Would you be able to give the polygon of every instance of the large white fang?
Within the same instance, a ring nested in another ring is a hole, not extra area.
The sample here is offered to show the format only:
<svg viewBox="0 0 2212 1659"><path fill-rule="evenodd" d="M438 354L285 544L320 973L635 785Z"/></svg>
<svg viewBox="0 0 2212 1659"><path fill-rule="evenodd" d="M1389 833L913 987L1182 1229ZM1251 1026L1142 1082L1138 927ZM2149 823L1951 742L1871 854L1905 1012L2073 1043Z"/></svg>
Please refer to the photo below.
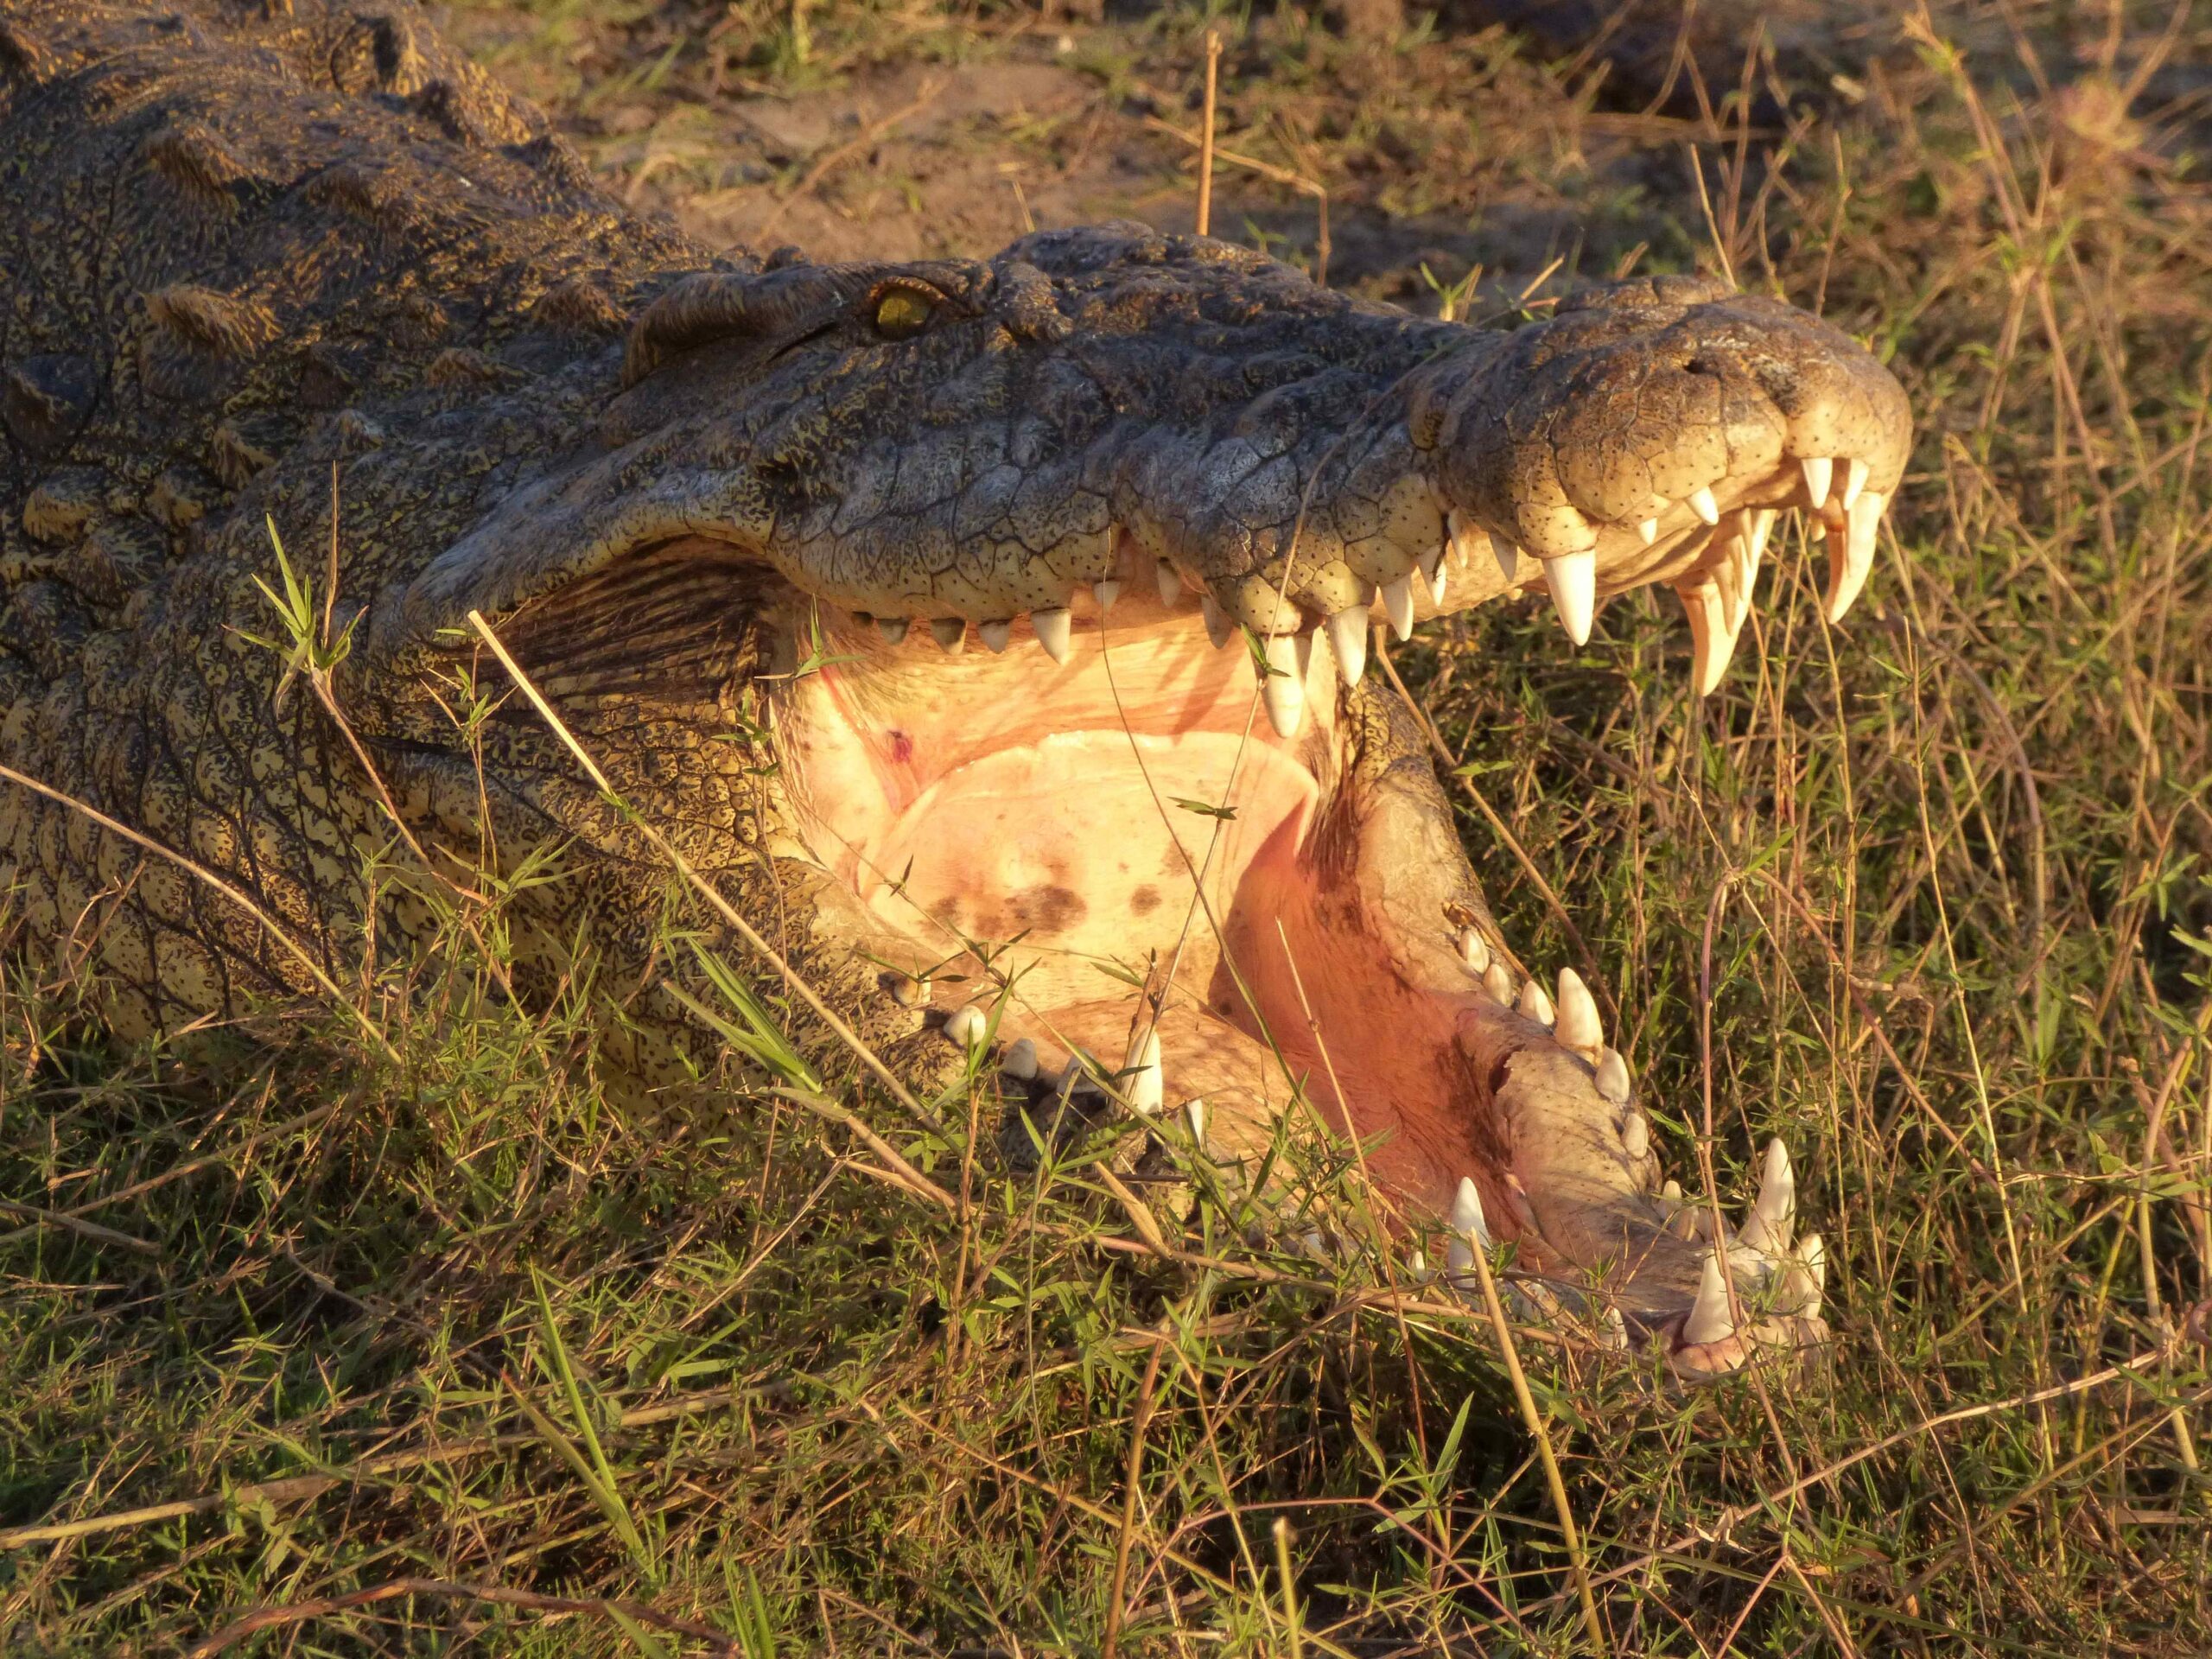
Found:
<svg viewBox="0 0 2212 1659"><path fill-rule="evenodd" d="M1596 1062L1594 1081L1600 1096L1617 1106L1627 1104L1630 1094L1630 1078L1624 1058L1615 1050L1606 1046L1600 1052ZM1639 1147L1631 1154L1640 1158L1643 1150Z"/></svg>
<svg viewBox="0 0 2212 1659"><path fill-rule="evenodd" d="M1348 688L1357 685L1363 673L1368 652L1369 613L1365 607L1349 607L1329 616L1325 625L1342 680Z"/></svg>
<svg viewBox="0 0 2212 1659"><path fill-rule="evenodd" d="M1302 721L1305 699L1302 678L1299 671L1297 636L1291 634L1269 635L1263 648L1269 671L1262 685L1262 700L1271 724L1279 736L1287 739L1295 736Z"/></svg>
<svg viewBox="0 0 2212 1659"><path fill-rule="evenodd" d="M1485 991L1499 1006L1512 1007L1515 1000L1515 986L1512 974L1502 961L1493 959L1483 973L1483 984Z"/></svg>
<svg viewBox="0 0 2212 1659"><path fill-rule="evenodd" d="M1639 522L1638 533L1643 544L1648 547L1655 543L1659 531L1659 520L1656 518L1650 518Z"/></svg>
<svg viewBox="0 0 2212 1659"><path fill-rule="evenodd" d="M1121 593L1122 584L1119 580L1105 579L1092 583L1093 596L1102 617L1110 613Z"/></svg>
<svg viewBox="0 0 2212 1659"><path fill-rule="evenodd" d="M1516 1010L1523 1017L1548 1028L1554 1025L1554 1011L1550 998L1540 984L1531 978L1522 988Z"/></svg>
<svg viewBox="0 0 2212 1659"><path fill-rule="evenodd" d="M1163 607L1173 607L1180 601L1183 593L1183 585L1179 574L1171 563L1163 559L1154 564L1155 585Z"/></svg>
<svg viewBox="0 0 2212 1659"><path fill-rule="evenodd" d="M1731 607L1719 584L1709 579L1693 586L1676 588L1692 632L1692 688L1698 696L1710 696L1724 678L1738 639L1741 617L1738 616L1735 626L1731 626Z"/></svg>
<svg viewBox="0 0 2212 1659"><path fill-rule="evenodd" d="M1811 457L1801 459L1801 467L1805 481L1811 507L1816 512L1824 505L1829 494L1833 474L1833 459L1828 457Z"/></svg>
<svg viewBox="0 0 2212 1659"><path fill-rule="evenodd" d="M1065 607L1049 607L1033 611L1031 620L1033 630L1040 644L1057 663L1065 664L1070 655L1071 642L1071 620L1070 612Z"/></svg>
<svg viewBox="0 0 2212 1659"><path fill-rule="evenodd" d="M1811 1280L1816 1290L1824 1291L1826 1283L1826 1254L1824 1243L1818 1232L1809 1232L1799 1239L1795 1248L1795 1254Z"/></svg>
<svg viewBox="0 0 2212 1659"><path fill-rule="evenodd" d="M1455 1235L1471 1238L1485 1251L1492 1246L1492 1240L1478 1189L1472 1179L1462 1177L1459 1184L1450 1217L1451 1227Z"/></svg>
<svg viewBox="0 0 2212 1659"><path fill-rule="evenodd" d="M1478 975L1486 971L1491 962L1491 953L1487 942L1478 930L1471 926L1462 930L1457 939L1458 950L1461 958L1470 969Z"/></svg>
<svg viewBox="0 0 2212 1659"><path fill-rule="evenodd" d="M1541 561L1546 582L1563 626L1573 644L1579 647L1588 643L1595 607L1595 553L1586 551Z"/></svg>
<svg viewBox="0 0 2212 1659"><path fill-rule="evenodd" d="M1781 1254L1789 1245L1795 1208L1795 1174L1785 1147L1778 1137L1770 1140L1765 1150L1759 1190L1747 1217L1738 1233L1745 1247L1770 1255Z"/></svg>
<svg viewBox="0 0 2212 1659"><path fill-rule="evenodd" d="M1444 604L1446 590L1447 569L1442 547L1421 562L1421 573L1428 588L1433 605L1440 610Z"/></svg>
<svg viewBox="0 0 2212 1659"><path fill-rule="evenodd" d="M1729 1308L1728 1293L1717 1253L1707 1252L1699 1291L1681 1330L1682 1340L1688 1344L1705 1344L1721 1342L1733 1334L1735 1329Z"/></svg>
<svg viewBox="0 0 2212 1659"><path fill-rule="evenodd" d="M1389 626L1402 642L1410 638L1414 624L1414 604L1412 590L1412 573L1408 570L1382 588L1381 594Z"/></svg>
<svg viewBox="0 0 2212 1659"><path fill-rule="evenodd" d="M1687 498L1688 504L1699 519L1708 526L1718 525L1719 516L1719 504L1710 487L1700 487Z"/></svg>
<svg viewBox="0 0 2212 1659"><path fill-rule="evenodd" d="M1564 966L1559 970L1556 1038L1562 1046L1582 1053L1594 1062L1605 1040L1601 1019L1593 997L1575 969Z"/></svg>
<svg viewBox="0 0 2212 1659"><path fill-rule="evenodd" d="M1846 477L1841 497L1841 503L1847 512L1859 499L1870 477L1871 468L1864 460L1852 458L1847 461Z"/></svg>
<svg viewBox="0 0 2212 1659"><path fill-rule="evenodd" d="M1156 1114L1162 1107L1165 1096L1161 1045L1156 1027L1148 1027L1132 1047L1121 1082L1125 1098L1134 1109L1147 1115Z"/></svg>
<svg viewBox="0 0 2212 1659"><path fill-rule="evenodd" d="M1840 622L1853 606L1871 574L1876 550L1876 532L1887 500L1881 493L1868 490L1862 493L1848 510L1847 534L1840 539L1830 537L1831 584L1827 609L1830 622Z"/></svg>

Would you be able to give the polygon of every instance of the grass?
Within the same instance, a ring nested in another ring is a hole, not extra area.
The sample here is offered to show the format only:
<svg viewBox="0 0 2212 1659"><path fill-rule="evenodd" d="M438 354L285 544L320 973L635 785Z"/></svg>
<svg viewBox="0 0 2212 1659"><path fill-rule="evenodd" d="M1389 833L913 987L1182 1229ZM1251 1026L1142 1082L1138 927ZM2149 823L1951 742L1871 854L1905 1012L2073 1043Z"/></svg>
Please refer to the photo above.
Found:
<svg viewBox="0 0 2212 1659"><path fill-rule="evenodd" d="M720 1014L747 1060L710 1103L670 1116L597 1077L582 1001L523 1014L497 995L497 903L455 926L403 996L379 984L166 1046L105 1039L73 985L16 962L0 997L0 1525L66 1531L0 1552L0 1648L38 1654L1239 1654L2201 1653L2207 1608L2212 909L2206 638L2212 635L2212 365L2202 114L2104 96L2155 51L2201 64L2204 39L2126 16L2067 46L2067 17L2031 8L1989 46L1979 12L1937 17L1866 97L1789 137L1783 168L1694 124L1604 111L1501 36L1417 31L1397 48L1347 45L1294 17L1223 18L1224 142L1327 185L1342 219L1371 203L1467 214L1465 169L1610 206L1581 268L1727 263L1868 337L1909 384L1923 432L1868 597L1841 630L1818 617L1819 550L1783 549L1722 695L1689 701L1681 622L1649 590L1611 604L1579 654L1536 607L1495 607L1427 631L1395 655L1457 760L1570 910L1586 957L1470 801L1465 834L1510 934L1537 961L1575 961L1612 1004L1671 1170L1709 1160L1732 1198L1770 1133L1799 1153L1802 1205L1827 1238L1834 1362L1824 1374L1681 1392L1518 1332L1532 1434L1488 1316L1394 1294L1367 1255L1331 1267L1244 1243L1228 1198L1163 1255L1115 1195L1111 1147L1009 1175L972 1087L922 1103L949 1131L932 1135L842 1047L791 1048L798 1014L741 951ZM737 57L768 75L805 22L808 87L897 56L903 13L777 5L751 36L670 11L602 41L677 103ZM1173 10L1083 32L1124 86L1193 86L1200 16ZM1455 73L1559 118L1540 136L1411 121ZM1478 227L1439 283L1516 294L1550 256ZM1341 1154L1287 1147L1288 1202L1326 1222L1348 1213ZM1294 188L1224 174L1218 226L1312 213ZM1601 1638L1584 1615L1544 1465L1548 1447L1581 1543ZM1023 49L1005 14L930 14L979 54Z"/></svg>

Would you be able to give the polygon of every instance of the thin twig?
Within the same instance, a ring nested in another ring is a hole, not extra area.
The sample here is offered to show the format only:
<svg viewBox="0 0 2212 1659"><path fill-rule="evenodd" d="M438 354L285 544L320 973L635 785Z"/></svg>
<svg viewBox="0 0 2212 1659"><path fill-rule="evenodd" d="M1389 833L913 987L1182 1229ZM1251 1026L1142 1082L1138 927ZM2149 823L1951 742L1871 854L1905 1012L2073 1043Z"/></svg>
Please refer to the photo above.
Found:
<svg viewBox="0 0 2212 1659"><path fill-rule="evenodd" d="M1471 1252L1486 1307L1522 1418L1535 1442L1561 1532L1590 1641L1599 1655L1610 1655L1610 1644L1598 1613L1582 1544L1548 1433L1527 1382L1486 1254L1478 1240L1470 1239Z"/></svg>
<svg viewBox="0 0 2212 1659"><path fill-rule="evenodd" d="M1199 237L1210 234L1211 205L1214 163L1218 67L1221 46L1218 31L1210 29L1205 35L1205 66L1195 231Z"/></svg>
<svg viewBox="0 0 2212 1659"><path fill-rule="evenodd" d="M1130 1445L1125 1469L1124 1500L1116 1547L1102 1651L1104 1659L1117 1659L1130 1555L1135 1533L1146 1436L1148 1430L1161 1355L1167 1338L1165 1332L1152 1345L1142 1376L1132 1425Z"/></svg>

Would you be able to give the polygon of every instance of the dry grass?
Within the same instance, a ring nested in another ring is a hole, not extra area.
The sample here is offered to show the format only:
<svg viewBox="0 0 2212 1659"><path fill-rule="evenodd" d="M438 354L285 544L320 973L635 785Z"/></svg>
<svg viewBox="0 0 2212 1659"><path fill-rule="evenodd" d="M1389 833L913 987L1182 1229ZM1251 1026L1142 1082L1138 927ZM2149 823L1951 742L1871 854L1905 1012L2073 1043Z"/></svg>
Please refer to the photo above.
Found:
<svg viewBox="0 0 2212 1659"><path fill-rule="evenodd" d="M2202 24L2024 10L1945 13L1777 150L1696 122L1603 108L1495 32L1349 46L1293 13L1224 19L1223 144L1287 176L1223 167L1215 225L1313 258L1314 181L1332 204L1338 278L1419 302L1472 274L1476 310L1538 275L1728 264L1861 332L1907 379L1924 432L1869 595L1843 630L1820 622L1815 558L1786 548L1723 695L1688 700L1683 627L1648 592L1614 604L1571 658L1548 614L1501 607L1428 631L1397 657L1461 764L1571 906L1678 1170L1708 1155L1732 1193L1769 1132L1801 1152L1802 1203L1827 1237L1836 1359L1828 1375L1683 1394L1527 1339L1520 1349L1587 1554L1604 1641L1619 1653L2201 1653L2209 1624L2207 1298L2212 1298L2209 653L2212 628L2211 280ZM0 1185L18 1211L0 1247L0 1522L65 1531L0 1553L0 1643L11 1654L1325 1654L1589 1650L1552 1503L1485 1319L1391 1300L1368 1260L1329 1270L1243 1247L1230 1205L1169 1257L1141 1243L1091 1154L1014 1182L970 1147L971 1090L927 1103L955 1132L926 1135L840 1052L810 1055L830 1107L762 1092L672 1124L644 1122L582 1063L584 1010L506 1010L479 944L460 931L417 996L380 1007L392 1061L334 1010L149 1052L88 1038L68 988L14 977L1 1008ZM1186 126L1207 19L1175 10L1068 33L1026 16L779 4L769 10L464 13L458 26L560 108L620 186L714 222L880 213L882 200L973 201L1043 216L1087 191L1188 216ZM748 182L741 113L763 87L895 111L909 71L1003 73L1068 58L1089 105L988 111L818 167L853 131L829 131ZM1570 943L1471 806L1465 836L1510 931L1538 960L1568 960ZM1290 1185L1326 1211L1344 1172L1304 1148Z"/></svg>

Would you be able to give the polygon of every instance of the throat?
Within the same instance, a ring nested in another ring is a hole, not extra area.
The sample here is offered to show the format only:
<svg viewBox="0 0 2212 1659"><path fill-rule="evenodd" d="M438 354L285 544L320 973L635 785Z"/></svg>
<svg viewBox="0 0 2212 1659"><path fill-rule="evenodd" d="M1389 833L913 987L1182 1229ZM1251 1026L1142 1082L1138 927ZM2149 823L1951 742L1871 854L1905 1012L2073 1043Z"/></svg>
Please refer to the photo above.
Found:
<svg viewBox="0 0 2212 1659"><path fill-rule="evenodd" d="M1224 933L1251 891L1282 881L1297 864L1321 800L1334 733L1325 717L1287 743L1255 713L1255 678L1243 651L1215 648L1187 620L1123 615L1078 617L1071 659L1064 665L1018 632L1003 654L969 646L950 657L925 636L893 646L858 626L833 640L835 662L798 683L784 730L810 850L925 966L961 959L1018 982L1018 997L1045 1016L1126 994L1131 982L1167 973L1201 1000L1211 998Z"/></svg>

